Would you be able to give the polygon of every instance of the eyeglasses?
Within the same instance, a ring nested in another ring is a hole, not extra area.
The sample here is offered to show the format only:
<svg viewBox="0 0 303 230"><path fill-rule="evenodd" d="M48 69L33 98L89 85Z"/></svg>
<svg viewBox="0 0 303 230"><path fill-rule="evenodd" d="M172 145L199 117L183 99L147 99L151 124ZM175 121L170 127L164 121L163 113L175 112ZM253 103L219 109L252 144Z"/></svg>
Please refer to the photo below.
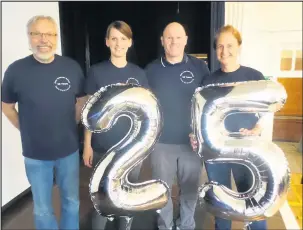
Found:
<svg viewBox="0 0 303 230"><path fill-rule="evenodd" d="M33 37L36 38L40 38L44 35L47 39L54 38L58 35L55 33L47 33L33 32L28 33Z"/></svg>

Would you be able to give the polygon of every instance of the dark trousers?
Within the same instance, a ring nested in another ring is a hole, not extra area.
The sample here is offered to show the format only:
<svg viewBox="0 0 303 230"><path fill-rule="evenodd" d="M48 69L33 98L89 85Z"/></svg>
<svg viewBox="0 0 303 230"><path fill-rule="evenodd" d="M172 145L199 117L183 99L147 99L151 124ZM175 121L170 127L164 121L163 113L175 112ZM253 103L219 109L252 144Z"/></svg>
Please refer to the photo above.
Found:
<svg viewBox="0 0 303 230"><path fill-rule="evenodd" d="M195 229L195 222L194 217L198 194L198 190L202 173L202 163L199 157L191 150L190 146L184 145L178 145L157 143L151 155L152 173L153 179L160 179L166 182L171 190L175 178L177 177L178 184L180 189L180 215L176 222L176 226L181 229L191 230ZM158 228L164 230L172 229L173 225L173 205L171 197L166 206L162 208L158 218Z"/></svg>

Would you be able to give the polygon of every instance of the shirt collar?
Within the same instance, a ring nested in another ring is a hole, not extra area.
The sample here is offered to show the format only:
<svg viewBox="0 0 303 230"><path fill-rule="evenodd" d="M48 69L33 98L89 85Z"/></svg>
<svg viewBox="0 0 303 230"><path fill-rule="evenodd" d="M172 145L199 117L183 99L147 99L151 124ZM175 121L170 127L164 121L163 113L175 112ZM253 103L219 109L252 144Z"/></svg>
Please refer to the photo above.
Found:
<svg viewBox="0 0 303 230"><path fill-rule="evenodd" d="M178 63L173 64L168 62L165 57L166 56L161 56L160 60L163 67L171 66L187 63L188 61L188 55L184 53L184 55L182 61Z"/></svg>

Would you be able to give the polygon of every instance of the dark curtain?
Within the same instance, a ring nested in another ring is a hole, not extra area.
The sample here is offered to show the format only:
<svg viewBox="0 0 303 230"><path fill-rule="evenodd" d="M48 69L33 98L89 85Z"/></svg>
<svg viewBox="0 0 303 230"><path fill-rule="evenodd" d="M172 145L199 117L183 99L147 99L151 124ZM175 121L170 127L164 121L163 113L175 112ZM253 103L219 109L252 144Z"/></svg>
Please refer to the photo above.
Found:
<svg viewBox="0 0 303 230"><path fill-rule="evenodd" d="M163 53L163 49L160 41L160 37L164 28L169 22L178 21L184 25L188 33L189 37L186 52L190 54L206 54L210 57L210 34L211 2L171 2L167 1L161 2L154 1L146 2L123 2L104 1L100 2L59 2L61 31L62 37L62 54L70 57L78 61L85 73L89 66L101 61L108 60L110 54L108 49L105 45L105 33L108 25L115 20L124 20L131 26L134 34L133 40L133 44L128 53L128 60L138 65L143 68L149 63Z"/></svg>
<svg viewBox="0 0 303 230"><path fill-rule="evenodd" d="M223 2L211 2L211 12L210 31L210 55L209 59L210 63L210 71L212 72L220 68L220 65L216 57L215 48L214 50L213 46L215 35L217 31L220 27L224 26L225 22L224 17L225 19L225 3Z"/></svg>
<svg viewBox="0 0 303 230"><path fill-rule="evenodd" d="M209 55L209 46L210 38L209 34L210 28L210 2L202 1L193 2L191 1L186 2L186 1L175 2L166 2L165 9L163 2L161 2L162 14L158 11L154 21L157 25L158 29L157 33L158 49L158 56L163 55L164 51L160 41L160 38L165 27L168 23L173 22L178 22L183 25L188 36L188 40L187 45L185 48L185 52L189 54L201 54L201 53Z"/></svg>
<svg viewBox="0 0 303 230"><path fill-rule="evenodd" d="M60 25L61 39L62 54L71 58L75 60L79 63L82 68L84 73L86 72L85 59L85 21L84 16L82 10L84 5L80 2L77 2L69 4L65 4L65 2L59 2Z"/></svg>

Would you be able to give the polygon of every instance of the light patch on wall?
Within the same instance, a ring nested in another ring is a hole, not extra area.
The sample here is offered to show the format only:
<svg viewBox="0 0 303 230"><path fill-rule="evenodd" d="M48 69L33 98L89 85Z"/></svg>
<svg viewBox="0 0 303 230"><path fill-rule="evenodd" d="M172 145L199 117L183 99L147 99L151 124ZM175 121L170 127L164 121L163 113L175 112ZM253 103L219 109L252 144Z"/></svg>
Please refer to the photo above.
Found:
<svg viewBox="0 0 303 230"><path fill-rule="evenodd" d="M302 71L302 50L298 50L296 51L295 62L295 69L293 70L298 71Z"/></svg>
<svg viewBox="0 0 303 230"><path fill-rule="evenodd" d="M302 44L298 42L292 43L288 43L282 42L284 43L280 43L280 52L279 56L280 60L280 69L279 67L280 72L278 73L278 77L295 78L302 78Z"/></svg>
<svg viewBox="0 0 303 230"><path fill-rule="evenodd" d="M283 71L290 71L292 68L292 61L293 51L291 50L283 50L281 51L281 55L280 70Z"/></svg>

